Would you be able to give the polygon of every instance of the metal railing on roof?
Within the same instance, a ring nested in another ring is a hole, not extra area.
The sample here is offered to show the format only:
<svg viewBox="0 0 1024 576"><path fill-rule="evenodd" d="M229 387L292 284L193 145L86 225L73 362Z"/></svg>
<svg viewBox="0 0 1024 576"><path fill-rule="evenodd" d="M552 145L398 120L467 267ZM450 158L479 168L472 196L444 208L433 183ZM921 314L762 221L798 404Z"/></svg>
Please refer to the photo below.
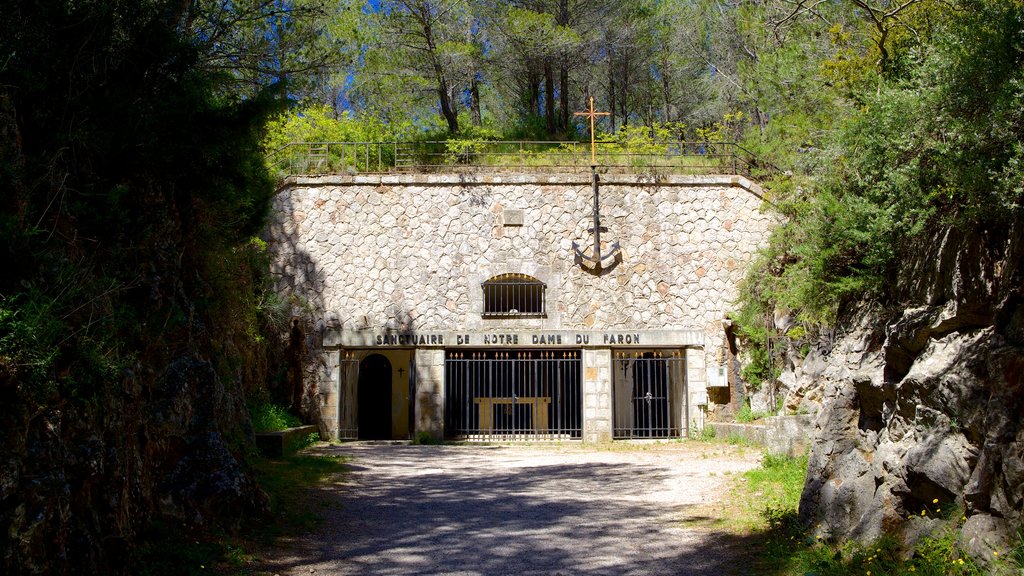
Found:
<svg viewBox="0 0 1024 576"><path fill-rule="evenodd" d="M446 141L381 142L298 142L288 144L270 155L270 162L281 175L368 174L403 172L476 171L590 171L590 142L562 141L496 141L450 140ZM758 161L752 153L734 142L686 141L642 142L638 143L605 141L596 143L597 162L600 167L621 172L652 172L676 174L736 174L751 177L758 171L771 172L771 167Z"/></svg>

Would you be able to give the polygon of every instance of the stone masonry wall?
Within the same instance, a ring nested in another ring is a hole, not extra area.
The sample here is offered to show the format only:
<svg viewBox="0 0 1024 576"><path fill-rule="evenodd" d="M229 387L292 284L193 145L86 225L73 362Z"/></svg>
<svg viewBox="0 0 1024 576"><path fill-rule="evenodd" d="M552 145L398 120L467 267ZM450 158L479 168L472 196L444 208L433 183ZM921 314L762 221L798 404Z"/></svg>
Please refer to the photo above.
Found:
<svg viewBox="0 0 1024 576"><path fill-rule="evenodd" d="M586 350L583 354L584 376L584 428L583 435L586 442L595 443L604 442L610 440L612 436L611 405L612 390L611 379L611 354L608 349L602 350Z"/></svg>
<svg viewBox="0 0 1024 576"><path fill-rule="evenodd" d="M762 203L756 186L739 177L667 177L659 181L636 176L607 177L601 188L602 224L609 229L602 238L622 244L623 261L597 277L574 263L572 241L590 245L592 198L589 175L557 176L395 176L297 178L289 182L274 199L274 219L268 237L274 257L273 271L283 292L328 322L347 331L370 328L398 330L476 330L496 327L526 329L698 329L716 335L744 268L774 222L759 210ZM526 273L547 283L547 319L483 320L481 282L506 272ZM522 226L507 225L505 218L513 210L521 210Z"/></svg>

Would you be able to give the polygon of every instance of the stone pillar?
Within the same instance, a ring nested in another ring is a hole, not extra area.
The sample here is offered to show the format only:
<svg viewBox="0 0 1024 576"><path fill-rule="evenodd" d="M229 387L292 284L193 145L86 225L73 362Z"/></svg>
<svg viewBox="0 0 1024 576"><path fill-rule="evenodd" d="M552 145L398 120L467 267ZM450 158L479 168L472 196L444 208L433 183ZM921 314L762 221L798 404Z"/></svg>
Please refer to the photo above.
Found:
<svg viewBox="0 0 1024 576"><path fill-rule="evenodd" d="M415 401L413 438L423 431L436 439L444 438L444 415L443 411L444 401L444 364L445 354L443 349L416 349L415 354Z"/></svg>
<svg viewBox="0 0 1024 576"><path fill-rule="evenodd" d="M321 349L321 359L319 363L321 368L318 372L318 376L316 384L316 399L319 415L317 423L321 438L328 439L337 439L339 435L339 428L338 409L340 378L340 351L336 349Z"/></svg>
<svg viewBox="0 0 1024 576"><path fill-rule="evenodd" d="M688 405L688 429L683 432L688 435L691 429L703 429L703 415L700 406L706 406L708 401L707 388L707 378L706 353L705 348L685 348L686 376L686 390Z"/></svg>
<svg viewBox="0 0 1024 576"><path fill-rule="evenodd" d="M583 371L583 441L587 443L595 443L610 442L612 438L611 363L611 349L600 349L592 350L588 349L583 351L582 365Z"/></svg>

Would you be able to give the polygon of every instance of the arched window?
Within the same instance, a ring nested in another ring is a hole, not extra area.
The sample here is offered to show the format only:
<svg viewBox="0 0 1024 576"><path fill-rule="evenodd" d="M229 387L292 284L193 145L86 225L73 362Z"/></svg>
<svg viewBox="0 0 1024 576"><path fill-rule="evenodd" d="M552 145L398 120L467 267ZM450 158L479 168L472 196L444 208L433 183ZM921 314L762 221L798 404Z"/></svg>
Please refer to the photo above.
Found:
<svg viewBox="0 0 1024 576"><path fill-rule="evenodd" d="M482 284L484 308L483 317L488 318L508 318L545 317L545 284L533 277L523 274L510 273L492 277Z"/></svg>

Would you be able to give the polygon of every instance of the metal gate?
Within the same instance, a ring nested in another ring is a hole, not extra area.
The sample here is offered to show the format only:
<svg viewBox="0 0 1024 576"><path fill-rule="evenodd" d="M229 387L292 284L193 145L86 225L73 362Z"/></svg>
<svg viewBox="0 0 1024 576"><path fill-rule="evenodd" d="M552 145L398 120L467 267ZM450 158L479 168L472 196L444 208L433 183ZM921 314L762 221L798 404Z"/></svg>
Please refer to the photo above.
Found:
<svg viewBox="0 0 1024 576"><path fill-rule="evenodd" d="M678 349L677 350L624 352L615 353L613 363L615 404L613 437L618 438L671 438L681 436L685 428L686 413L684 376L685 372L685 357Z"/></svg>
<svg viewBox="0 0 1024 576"><path fill-rule="evenodd" d="M514 439L527 437L578 438L582 437L581 361L579 351L450 351L446 354L445 377L445 431L447 436L474 439Z"/></svg>
<svg viewBox="0 0 1024 576"><path fill-rule="evenodd" d="M359 360L353 351L342 351L340 361L338 412L339 429L338 434L339 439L358 439L358 414L357 389L359 374Z"/></svg>

